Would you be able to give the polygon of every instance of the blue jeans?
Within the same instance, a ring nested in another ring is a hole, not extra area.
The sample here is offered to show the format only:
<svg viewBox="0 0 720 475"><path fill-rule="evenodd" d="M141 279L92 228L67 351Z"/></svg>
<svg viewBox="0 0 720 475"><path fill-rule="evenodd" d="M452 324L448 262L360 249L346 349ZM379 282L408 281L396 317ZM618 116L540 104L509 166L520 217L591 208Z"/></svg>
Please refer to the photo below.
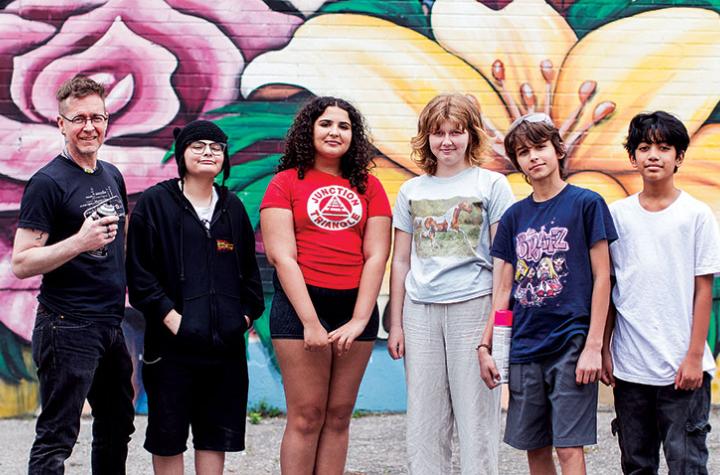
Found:
<svg viewBox="0 0 720 475"><path fill-rule="evenodd" d="M673 385L663 386L653 386L628 382L616 379L616 386L614 390L616 417L612 424L613 433L617 434L621 451L621 464L623 473L636 475L658 474L660 444L662 444L670 475L684 475L707 474L708 449L706 443L707 434L711 428L708 421L710 405L710 376L705 372L702 386L695 391L675 390Z"/></svg>
<svg viewBox="0 0 720 475"><path fill-rule="evenodd" d="M131 383L132 365L119 324L106 324L55 314L40 305L32 339L32 355L38 370L42 411L37 419L35 440L30 455L29 474L64 474L64 462L70 455L78 437L82 410L86 397L91 406L93 419L92 474L124 474L130 435L134 430L133 388Z"/></svg>

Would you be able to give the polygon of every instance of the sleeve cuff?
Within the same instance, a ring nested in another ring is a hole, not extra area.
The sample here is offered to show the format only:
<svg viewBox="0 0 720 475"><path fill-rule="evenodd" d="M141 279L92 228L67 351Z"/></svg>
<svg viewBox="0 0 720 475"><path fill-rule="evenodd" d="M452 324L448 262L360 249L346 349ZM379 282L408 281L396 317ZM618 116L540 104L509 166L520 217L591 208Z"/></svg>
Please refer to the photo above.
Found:
<svg viewBox="0 0 720 475"><path fill-rule="evenodd" d="M169 298L165 297L158 303L158 317L161 322L167 314L174 308L174 304Z"/></svg>

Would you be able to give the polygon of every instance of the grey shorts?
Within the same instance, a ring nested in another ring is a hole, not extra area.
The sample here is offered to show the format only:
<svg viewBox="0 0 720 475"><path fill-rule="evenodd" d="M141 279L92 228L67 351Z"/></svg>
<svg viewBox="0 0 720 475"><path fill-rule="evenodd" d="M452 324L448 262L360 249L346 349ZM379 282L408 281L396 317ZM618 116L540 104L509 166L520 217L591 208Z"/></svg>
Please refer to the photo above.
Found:
<svg viewBox="0 0 720 475"><path fill-rule="evenodd" d="M598 384L578 385L575 381L576 364L584 346L585 335L575 335L566 345L560 353L537 362L510 365L509 385L510 397L507 416L504 442L520 450L533 450L548 446L561 447L576 447L595 444L597 440L597 410Z"/></svg>

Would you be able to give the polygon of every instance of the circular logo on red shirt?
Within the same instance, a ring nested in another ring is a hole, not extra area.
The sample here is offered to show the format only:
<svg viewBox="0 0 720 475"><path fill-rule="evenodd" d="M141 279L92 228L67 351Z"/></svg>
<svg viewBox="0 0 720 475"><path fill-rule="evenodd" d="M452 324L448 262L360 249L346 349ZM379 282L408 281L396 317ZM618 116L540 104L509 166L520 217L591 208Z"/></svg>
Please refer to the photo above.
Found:
<svg viewBox="0 0 720 475"><path fill-rule="evenodd" d="M307 203L307 212L310 219L316 226L329 230L341 230L349 228L357 224L362 218L363 210L361 200L357 193L345 187L339 186L325 186L317 189L311 193Z"/></svg>

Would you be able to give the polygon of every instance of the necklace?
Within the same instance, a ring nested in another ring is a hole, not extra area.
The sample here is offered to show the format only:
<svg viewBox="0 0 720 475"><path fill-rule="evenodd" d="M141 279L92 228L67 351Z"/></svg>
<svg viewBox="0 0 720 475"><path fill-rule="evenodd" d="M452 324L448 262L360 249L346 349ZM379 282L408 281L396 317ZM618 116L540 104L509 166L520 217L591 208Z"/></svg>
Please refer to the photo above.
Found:
<svg viewBox="0 0 720 475"><path fill-rule="evenodd" d="M97 165L93 168L82 166L79 164L72 158L67 150L67 147L64 147L61 153L61 156L74 163L81 167L84 172L88 174L93 174L97 169Z"/></svg>
<svg viewBox="0 0 720 475"><path fill-rule="evenodd" d="M179 179L179 186L183 195L194 207L201 208L207 208L211 207L214 197L214 188L211 187L210 196L206 205L202 206L187 193L184 188L184 181Z"/></svg>

